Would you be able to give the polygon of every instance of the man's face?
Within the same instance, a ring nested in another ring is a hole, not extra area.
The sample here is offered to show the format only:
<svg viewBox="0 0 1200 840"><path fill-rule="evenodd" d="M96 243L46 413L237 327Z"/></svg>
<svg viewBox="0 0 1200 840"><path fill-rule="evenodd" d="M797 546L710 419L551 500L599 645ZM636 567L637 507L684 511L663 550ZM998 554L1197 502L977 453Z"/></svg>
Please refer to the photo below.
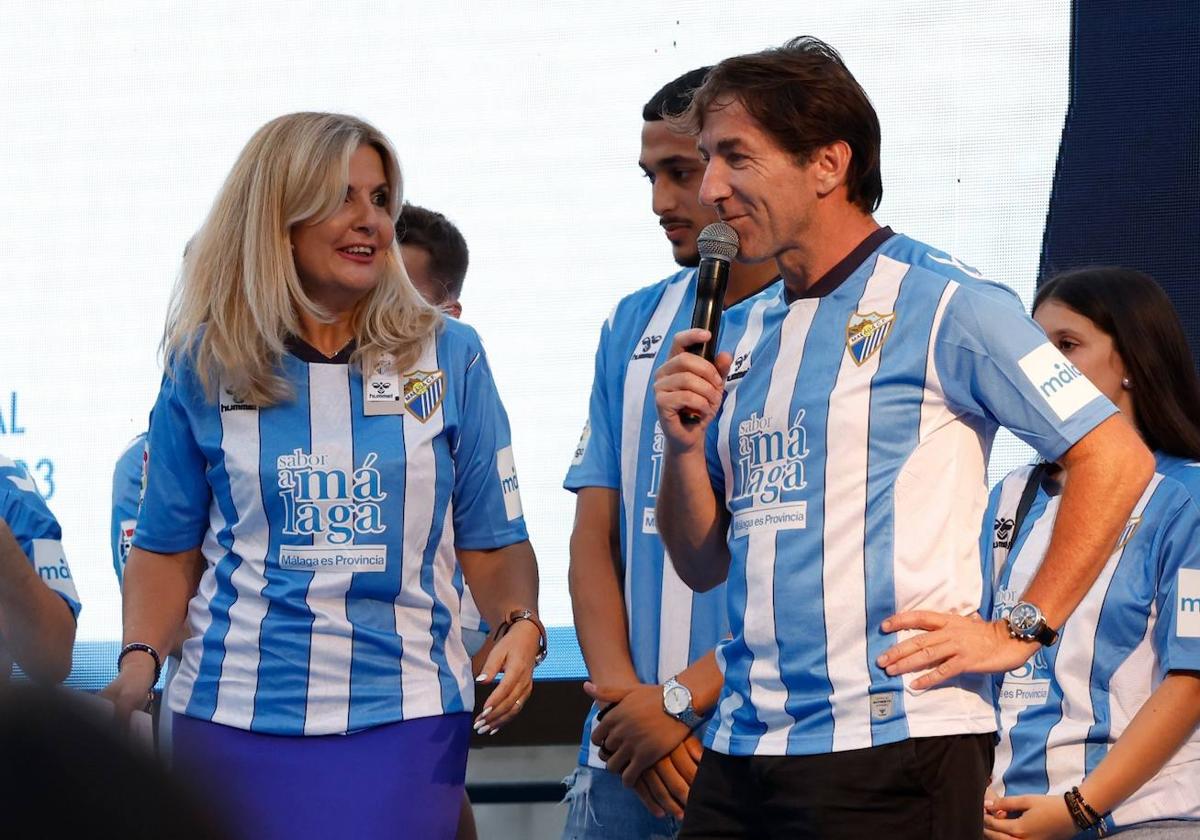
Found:
<svg viewBox="0 0 1200 840"><path fill-rule="evenodd" d="M701 205L698 194L705 166L698 153L694 136L673 132L664 120L643 123L639 165L652 184L652 208L671 243L674 260L681 266L696 266L699 260L696 242L699 232L707 225L718 220L715 212Z"/></svg>
<svg viewBox="0 0 1200 840"><path fill-rule="evenodd" d="M431 255L425 247L402 243L400 247L403 262L412 284L425 301L443 310L452 317L458 318L461 313L461 306L456 299L446 300L443 287L435 280L431 266Z"/></svg>
<svg viewBox="0 0 1200 840"><path fill-rule="evenodd" d="M790 248L801 245L815 209L820 188L816 162L799 165L793 155L780 148L738 100L726 104L720 101L706 113L699 143L700 153L708 161L699 195L703 204L715 208L721 219L733 227L740 238L739 261L755 263L774 258Z"/></svg>

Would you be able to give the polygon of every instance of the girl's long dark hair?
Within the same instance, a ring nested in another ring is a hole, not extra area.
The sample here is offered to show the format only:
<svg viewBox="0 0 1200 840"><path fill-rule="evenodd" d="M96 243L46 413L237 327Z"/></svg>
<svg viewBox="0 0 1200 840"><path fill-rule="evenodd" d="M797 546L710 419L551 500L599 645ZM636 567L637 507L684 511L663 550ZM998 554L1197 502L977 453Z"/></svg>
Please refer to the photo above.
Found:
<svg viewBox="0 0 1200 840"><path fill-rule="evenodd" d="M1092 321L1098 328L1112 338L1129 376L1137 428L1149 448L1192 460L1200 460L1200 379L1177 315L1165 292L1152 278L1136 270L1113 267L1093 267L1064 272L1047 281L1036 293L1033 310L1049 299L1058 301Z"/></svg>

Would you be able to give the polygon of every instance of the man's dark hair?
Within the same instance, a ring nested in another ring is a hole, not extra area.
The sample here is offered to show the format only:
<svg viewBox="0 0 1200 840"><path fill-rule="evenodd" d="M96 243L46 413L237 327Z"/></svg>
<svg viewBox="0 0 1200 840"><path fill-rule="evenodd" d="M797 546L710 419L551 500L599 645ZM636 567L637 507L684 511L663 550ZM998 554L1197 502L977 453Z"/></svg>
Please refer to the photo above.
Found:
<svg viewBox="0 0 1200 840"><path fill-rule="evenodd" d="M1047 301L1058 301L1089 320L1104 334L1110 336L1130 378L1135 425L1149 448L1192 460L1200 460L1200 382L1180 320L1164 290L1149 276L1132 269L1112 267L1090 267L1058 274L1039 288L1034 298L1033 311Z"/></svg>
<svg viewBox="0 0 1200 840"><path fill-rule="evenodd" d="M691 103L694 93L702 84L712 67L702 67L687 72L668 83L658 90L644 106L642 112L643 120L647 122L660 121L683 113Z"/></svg>
<svg viewBox="0 0 1200 840"><path fill-rule="evenodd" d="M460 297L468 267L469 259L468 247L460 230L442 214L413 204L405 203L396 225L396 236L399 243L423 248L429 253L431 270L436 281L444 292L440 302Z"/></svg>
<svg viewBox="0 0 1200 840"><path fill-rule="evenodd" d="M818 149L840 140L848 144L852 153L846 182L849 200L868 214L878 207L882 197L880 166L880 123L869 98L833 48L816 38L802 35L779 47L727 59L712 68L681 120L684 127L695 134L702 129L706 112L739 102L777 144L805 164Z"/></svg>

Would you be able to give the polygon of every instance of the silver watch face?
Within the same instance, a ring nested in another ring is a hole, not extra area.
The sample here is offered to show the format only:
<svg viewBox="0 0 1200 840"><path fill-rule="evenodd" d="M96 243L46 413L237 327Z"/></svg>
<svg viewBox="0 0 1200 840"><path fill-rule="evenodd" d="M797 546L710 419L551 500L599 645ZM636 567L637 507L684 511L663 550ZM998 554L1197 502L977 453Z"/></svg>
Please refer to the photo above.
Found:
<svg viewBox="0 0 1200 840"><path fill-rule="evenodd" d="M664 708L669 714L676 715L682 714L690 704L691 700L689 691L683 685L676 685L667 689L664 695Z"/></svg>
<svg viewBox="0 0 1200 840"><path fill-rule="evenodd" d="M1021 602L1014 606L1010 612L1008 618L1009 624L1015 634L1026 635L1036 632L1043 619L1040 610L1031 603Z"/></svg>

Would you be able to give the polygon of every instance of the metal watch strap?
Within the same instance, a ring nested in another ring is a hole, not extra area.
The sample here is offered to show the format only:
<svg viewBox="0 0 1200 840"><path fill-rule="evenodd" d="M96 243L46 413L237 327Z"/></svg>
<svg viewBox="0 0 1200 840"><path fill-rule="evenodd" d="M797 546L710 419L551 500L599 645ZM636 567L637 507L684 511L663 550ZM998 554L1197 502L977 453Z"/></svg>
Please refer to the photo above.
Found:
<svg viewBox="0 0 1200 840"><path fill-rule="evenodd" d="M664 712L682 723L690 729L694 729L704 721L704 717L700 715L695 711L691 698L691 693L689 689L681 683L674 677L670 677L664 684L664 692L675 686L683 687L688 693L689 699L688 706L683 710L677 714L667 711L664 705Z"/></svg>

